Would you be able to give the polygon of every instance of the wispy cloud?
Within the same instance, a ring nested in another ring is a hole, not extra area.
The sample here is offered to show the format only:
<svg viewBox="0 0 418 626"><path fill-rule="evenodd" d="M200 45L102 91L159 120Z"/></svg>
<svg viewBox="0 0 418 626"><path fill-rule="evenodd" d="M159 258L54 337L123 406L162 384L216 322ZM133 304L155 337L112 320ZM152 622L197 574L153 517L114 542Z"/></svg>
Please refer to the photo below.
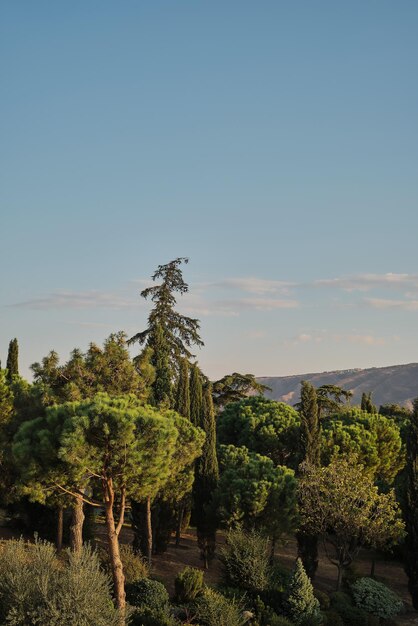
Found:
<svg viewBox="0 0 418 626"><path fill-rule="evenodd" d="M283 343L288 346L294 346L308 344L319 344L324 342L358 344L366 346L382 346L390 342L398 340L398 337L382 337L371 334L363 333L339 333L324 331L314 331L312 332L302 332Z"/></svg>
<svg viewBox="0 0 418 626"><path fill-rule="evenodd" d="M364 298L365 303L369 306L373 308L380 309L391 309L409 311L418 311L418 300L385 299L381 298Z"/></svg>
<svg viewBox="0 0 418 626"><path fill-rule="evenodd" d="M390 289L406 289L411 287L418 288L418 275L414 274L399 273L371 274L366 274L368 273L349 277L339 277L328 279L322 279L314 281L313 285L317 287L335 288L347 291L368 291L379 288Z"/></svg>
<svg viewBox="0 0 418 626"><path fill-rule="evenodd" d="M31 309L38 310L65 309L94 309L98 308L111 309L138 308L141 304L138 298L122 296L120 294L95 290L89 291L63 291L51 293L45 296L30 299L9 305L10 307Z"/></svg>
<svg viewBox="0 0 418 626"><path fill-rule="evenodd" d="M254 277L244 277L240 278L231 278L204 284L201 285L210 288L216 288L228 290L238 290L247 293L261 295L282 293L288 293L289 289L296 286L296 283L280 280L273 280Z"/></svg>

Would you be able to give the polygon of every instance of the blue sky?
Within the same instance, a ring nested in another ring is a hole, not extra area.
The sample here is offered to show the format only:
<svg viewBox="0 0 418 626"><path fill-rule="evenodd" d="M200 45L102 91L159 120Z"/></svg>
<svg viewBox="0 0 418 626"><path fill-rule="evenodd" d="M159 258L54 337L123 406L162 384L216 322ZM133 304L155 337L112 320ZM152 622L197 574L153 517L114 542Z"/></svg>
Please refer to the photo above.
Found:
<svg viewBox="0 0 418 626"><path fill-rule="evenodd" d="M418 6L415 0L291 1L136 1L7 2L0 7L0 61L3 90L0 102L0 230L1 236L0 355L4 363L10 338L19 337L22 370L54 348L65 358L75 345L85 349L90 341L101 342L110 332L124 329L129 335L144 328L148 307L138 293L157 265L183 255L191 259L184 273L191 291L181 304L182 310L200 318L205 347L197 355L204 370L213 378L234 370L273 375L418 361L418 251L418 113Z"/></svg>

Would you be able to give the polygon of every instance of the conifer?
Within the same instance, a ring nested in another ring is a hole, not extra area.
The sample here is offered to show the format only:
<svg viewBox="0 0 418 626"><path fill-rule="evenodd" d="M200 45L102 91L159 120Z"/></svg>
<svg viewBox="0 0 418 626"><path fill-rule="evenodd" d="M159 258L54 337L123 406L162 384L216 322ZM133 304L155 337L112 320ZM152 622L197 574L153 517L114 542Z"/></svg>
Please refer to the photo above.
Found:
<svg viewBox="0 0 418 626"><path fill-rule="evenodd" d="M296 625L307 624L313 626L321 623L319 602L314 595L313 587L311 582L304 569L301 559L299 557L296 562L296 566L290 582L284 604L285 611L287 615Z"/></svg>
<svg viewBox="0 0 418 626"><path fill-rule="evenodd" d="M407 535L405 541L405 570L408 576L408 587L415 610L418 610L418 398L415 398L413 406L413 411L411 416L407 441L406 490L404 508L404 516L406 524Z"/></svg>
<svg viewBox="0 0 418 626"><path fill-rule="evenodd" d="M189 374L189 365L187 359L183 358L180 364L179 376L178 380L176 396L175 409L179 414L188 419L190 419L190 397Z"/></svg>
<svg viewBox="0 0 418 626"><path fill-rule="evenodd" d="M206 385L203 395L201 425L206 437L201 456L196 465L195 480L193 492L198 543L205 567L213 557L216 543L216 515L212 506L212 497L218 481L219 471L216 450L216 429L215 414L212 396L212 387L210 383Z"/></svg>
<svg viewBox="0 0 418 626"><path fill-rule="evenodd" d="M201 374L199 368L197 364L193 364L191 368L190 379L190 419L192 423L196 426L200 425L201 421L202 404L203 400L202 379Z"/></svg>
<svg viewBox="0 0 418 626"><path fill-rule="evenodd" d="M18 341L16 337L10 341L8 350L8 354L6 367L8 371L7 375L9 380L12 380L12 377L19 374L18 363Z"/></svg>

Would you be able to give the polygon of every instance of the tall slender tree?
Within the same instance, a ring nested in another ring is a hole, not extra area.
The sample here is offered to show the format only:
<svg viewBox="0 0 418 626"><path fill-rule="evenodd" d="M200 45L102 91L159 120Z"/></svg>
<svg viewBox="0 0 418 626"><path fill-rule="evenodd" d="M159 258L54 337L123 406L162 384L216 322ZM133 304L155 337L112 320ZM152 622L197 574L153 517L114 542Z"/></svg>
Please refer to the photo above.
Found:
<svg viewBox="0 0 418 626"><path fill-rule="evenodd" d="M202 378L201 373L197 364L196 363L191 366L190 381L190 418L192 423L196 426L200 425L202 408L203 397L202 382Z"/></svg>
<svg viewBox="0 0 418 626"><path fill-rule="evenodd" d="M321 443L321 426L319 418L317 391L311 383L306 381L302 381L301 386L301 399L299 405L300 421L300 444L302 461L305 465L317 467L320 465ZM318 536L308 533L302 526L297 534L298 550L298 555L302 560L306 572L311 579L314 578L318 565L319 560L318 555Z"/></svg>
<svg viewBox="0 0 418 626"><path fill-rule="evenodd" d="M175 410L184 417L190 420L190 395L189 372L189 365L186 358L181 358L176 394Z"/></svg>
<svg viewBox="0 0 418 626"><path fill-rule="evenodd" d="M406 485L404 503L403 507L407 533L405 543L405 570L408 576L408 587L414 608L418 611L418 397L413 402L413 409L410 421L407 444Z"/></svg>
<svg viewBox="0 0 418 626"><path fill-rule="evenodd" d="M8 351L7 362L6 366L8 374L8 379L11 380L13 376L19 374L18 361L18 357L19 351L17 338L15 338L10 341Z"/></svg>
<svg viewBox="0 0 418 626"><path fill-rule="evenodd" d="M201 456L196 465L194 491L193 491L198 544L206 569L209 562L213 557L216 543L216 516L212 506L212 498L218 482L219 474L218 462L216 450L216 429L215 414L212 396L212 387L209 382L204 389L201 420L201 426L205 433L206 437Z"/></svg>

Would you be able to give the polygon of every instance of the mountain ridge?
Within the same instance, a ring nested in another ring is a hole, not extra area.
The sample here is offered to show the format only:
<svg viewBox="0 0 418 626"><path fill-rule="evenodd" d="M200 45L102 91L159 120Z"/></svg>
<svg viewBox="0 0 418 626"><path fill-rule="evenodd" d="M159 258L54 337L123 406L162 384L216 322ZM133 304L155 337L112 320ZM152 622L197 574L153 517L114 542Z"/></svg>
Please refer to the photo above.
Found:
<svg viewBox="0 0 418 626"><path fill-rule="evenodd" d="M413 399L418 396L418 362L406 364L366 368L351 368L343 370L335 370L283 376L269 376L257 377L258 381L270 387L273 391L265 393L266 397L286 402L291 405L296 403L299 399L300 381L305 380L310 382L316 387L326 384L334 384L353 392L351 403L355 405L360 403L362 393L371 391L374 404L378 405L395 403L411 408Z"/></svg>

